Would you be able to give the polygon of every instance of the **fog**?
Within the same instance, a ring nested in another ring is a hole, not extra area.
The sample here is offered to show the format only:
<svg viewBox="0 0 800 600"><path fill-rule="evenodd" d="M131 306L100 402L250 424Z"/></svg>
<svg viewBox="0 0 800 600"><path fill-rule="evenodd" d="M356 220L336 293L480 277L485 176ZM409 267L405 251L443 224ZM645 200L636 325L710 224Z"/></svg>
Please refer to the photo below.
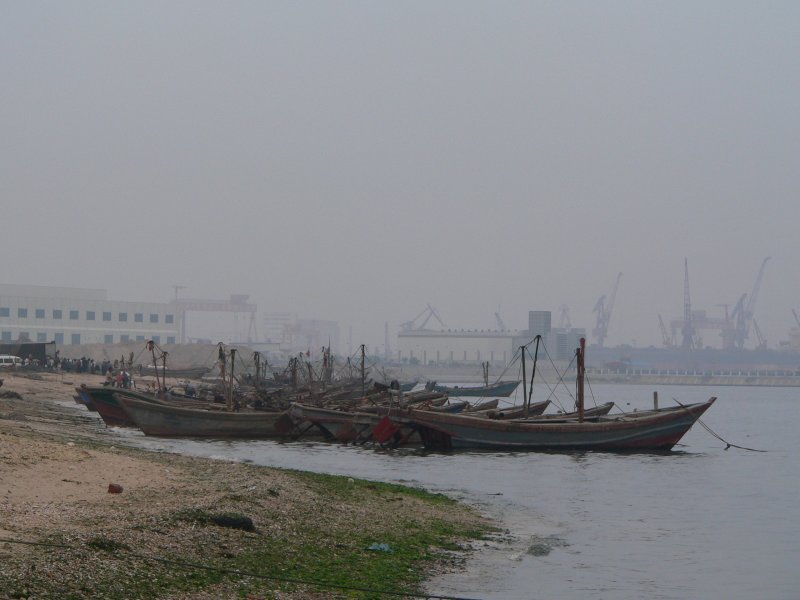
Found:
<svg viewBox="0 0 800 600"><path fill-rule="evenodd" d="M611 292L617 273L623 272L605 344L660 345L658 314L667 322L683 315L684 258L688 258L692 306L717 317L753 288L761 262L770 255L754 314L771 348L786 338L800 304L797 279L800 170L800 4L793 2L479 2L462 0L383 2L192 2L5 2L0 5L0 171L3 260L0 282L107 289L111 300L167 301L174 296L212 299L247 293L261 312L289 312L302 318L336 320L354 344L382 345L387 321L392 345L399 326L432 305L450 329L494 328L496 311L510 328L526 328L528 310L551 310L557 324L561 304L569 307L572 325L592 330L597 298ZM222 335L212 314L192 319L197 334ZM709 331L705 343L720 345Z"/></svg>

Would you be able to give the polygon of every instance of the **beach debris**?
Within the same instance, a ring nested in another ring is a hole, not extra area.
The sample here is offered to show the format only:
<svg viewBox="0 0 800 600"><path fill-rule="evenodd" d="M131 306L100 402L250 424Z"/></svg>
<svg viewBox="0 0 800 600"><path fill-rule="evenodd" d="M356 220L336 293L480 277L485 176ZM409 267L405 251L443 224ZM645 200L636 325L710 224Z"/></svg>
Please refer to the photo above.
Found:
<svg viewBox="0 0 800 600"><path fill-rule="evenodd" d="M123 489L121 485L113 483L110 483L108 487L108 493L117 494L122 493Z"/></svg>
<svg viewBox="0 0 800 600"><path fill-rule="evenodd" d="M250 532L255 531L255 527L251 518L243 515L229 514L217 514L210 517L211 522L219 526L224 527L239 529Z"/></svg>
<svg viewBox="0 0 800 600"><path fill-rule="evenodd" d="M389 545L385 543L379 543L375 542L370 545L366 550L377 551L392 553L393 549Z"/></svg>

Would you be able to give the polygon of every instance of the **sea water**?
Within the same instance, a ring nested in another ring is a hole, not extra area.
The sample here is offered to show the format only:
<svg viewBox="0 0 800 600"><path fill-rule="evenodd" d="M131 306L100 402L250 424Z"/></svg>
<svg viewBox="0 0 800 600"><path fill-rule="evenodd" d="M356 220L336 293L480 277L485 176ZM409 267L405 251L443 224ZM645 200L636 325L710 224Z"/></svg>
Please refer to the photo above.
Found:
<svg viewBox="0 0 800 600"><path fill-rule="evenodd" d="M163 440L119 431L144 446L183 453L408 484L446 493L474 505L509 529L507 538L482 544L467 562L465 571L436 578L427 588L430 594L492 599L739 599L800 599L800 437L795 426L800 420L800 388L659 386L659 406L700 402L715 394L719 399L701 419L712 431L731 444L762 452L729 447L697 423L670 454L650 454L510 452L470 452L434 453L412 448L389 451L321 442L223 441ZM625 410L651 408L654 389L642 385L596 385L586 395L598 403L612 400ZM535 387L534 402L550 396L548 388Z"/></svg>

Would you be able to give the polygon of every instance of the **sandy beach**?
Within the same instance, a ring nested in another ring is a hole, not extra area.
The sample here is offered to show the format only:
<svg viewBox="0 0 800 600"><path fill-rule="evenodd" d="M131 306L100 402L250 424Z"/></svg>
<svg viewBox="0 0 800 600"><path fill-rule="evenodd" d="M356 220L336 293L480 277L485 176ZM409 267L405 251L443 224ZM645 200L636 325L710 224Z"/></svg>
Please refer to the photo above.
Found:
<svg viewBox="0 0 800 600"><path fill-rule="evenodd" d="M403 488L341 478L330 478L255 466L151 452L124 447L98 417L73 401L75 385L100 383L102 377L80 374L3 374L0 401L0 598L167 598L196 599L237 597L262 598L337 598L343 592L289 580L322 580L325 569L305 570L309 548L321 563L335 555L355 569L378 554L364 552L364 540L392 540L395 545L403 544L404 536L417 536L437 523L447 523L452 535L435 540L441 546L466 552L468 545L464 532L477 532L487 524L475 512L464 507L453 512L450 499L405 492ZM266 578L225 576L218 574L199 581L195 571L157 561L169 558L182 562L222 565L248 572L265 563L266 547L278 552L273 558L279 569L265 569ZM405 566L411 574L397 581L409 589L428 576L459 564L461 552L442 552L432 546L430 561L413 560ZM252 529L208 525L210 515L244 515L253 525ZM253 560L253 548L263 546L260 562ZM387 507L391 507L392 519L386 519ZM296 557L286 562L286 553Z"/></svg>

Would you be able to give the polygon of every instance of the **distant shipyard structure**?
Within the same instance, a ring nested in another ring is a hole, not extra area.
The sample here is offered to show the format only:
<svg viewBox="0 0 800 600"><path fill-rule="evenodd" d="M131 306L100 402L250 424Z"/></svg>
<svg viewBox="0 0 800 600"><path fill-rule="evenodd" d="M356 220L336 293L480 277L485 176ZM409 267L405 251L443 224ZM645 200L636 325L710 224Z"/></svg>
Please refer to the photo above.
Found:
<svg viewBox="0 0 800 600"><path fill-rule="evenodd" d="M272 352L282 352L286 354L292 354L300 352L317 354L323 347L332 348L334 352L340 351L341 336L339 324L335 321L318 319L303 319L292 313L282 312L270 312L263 315L263 321L264 341L258 344L251 344L254 348Z"/></svg>
<svg viewBox="0 0 800 600"><path fill-rule="evenodd" d="M762 261L750 294L743 293L733 305L733 309L729 311L730 304L720 304L724 309L724 317L709 317L705 310L697 310L692 308L689 279L688 259L684 258L684 295L683 318L671 320L669 334L660 314L658 318L664 347L669 348L679 346L686 351L705 348L702 332L706 330L717 332L721 339L721 345L723 350L743 349L752 331L756 338L756 349L762 350L767 348L767 342L755 318L755 308L767 264L771 257L766 257Z"/></svg>
<svg viewBox="0 0 800 600"><path fill-rule="evenodd" d="M58 345L72 345L97 343L110 344L121 342L153 340L157 343L174 344L179 338L178 322L175 303L165 303L118 301L108 299L106 290L60 287L0 284L0 341L7 343L18 341L45 342L54 342Z"/></svg>
<svg viewBox="0 0 800 600"><path fill-rule="evenodd" d="M398 335L397 360L401 362L418 362L424 365L450 365L488 362L493 365L507 365L521 345L529 343L537 334L541 335L551 357L555 360L570 360L581 337L587 336L584 329L568 327L552 328L551 311L529 311L527 330L508 330L503 327L493 330L481 330L447 329L434 308L429 306L417 319L404 323ZM443 328L438 330L426 328L431 318L435 318ZM502 325L502 320L498 318L498 325Z"/></svg>

